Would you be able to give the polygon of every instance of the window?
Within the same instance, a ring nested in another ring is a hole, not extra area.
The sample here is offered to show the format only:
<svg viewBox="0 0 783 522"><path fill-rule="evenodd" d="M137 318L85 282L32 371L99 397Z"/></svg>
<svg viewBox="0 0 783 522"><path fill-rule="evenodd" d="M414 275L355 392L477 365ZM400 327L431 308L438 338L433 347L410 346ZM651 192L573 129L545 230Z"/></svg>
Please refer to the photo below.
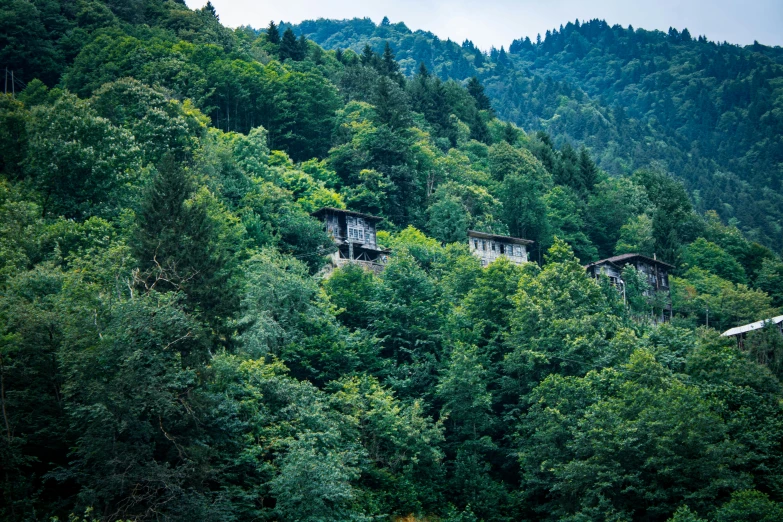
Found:
<svg viewBox="0 0 783 522"><path fill-rule="evenodd" d="M364 238L363 230L359 229L358 232L358 239L363 242Z"/></svg>
<svg viewBox="0 0 783 522"><path fill-rule="evenodd" d="M478 240L475 240L474 238L474 247L477 251L478 249Z"/></svg>
<svg viewBox="0 0 783 522"><path fill-rule="evenodd" d="M496 250L496 246L494 242L493 243L492 241L491 246L492 251L495 251Z"/></svg>
<svg viewBox="0 0 783 522"><path fill-rule="evenodd" d="M487 250L486 245L486 241L484 240L482 240L482 250L486 251Z"/></svg>
<svg viewBox="0 0 783 522"><path fill-rule="evenodd" d="M505 245L501 244L499 245L500 253L501 254L505 254Z"/></svg>

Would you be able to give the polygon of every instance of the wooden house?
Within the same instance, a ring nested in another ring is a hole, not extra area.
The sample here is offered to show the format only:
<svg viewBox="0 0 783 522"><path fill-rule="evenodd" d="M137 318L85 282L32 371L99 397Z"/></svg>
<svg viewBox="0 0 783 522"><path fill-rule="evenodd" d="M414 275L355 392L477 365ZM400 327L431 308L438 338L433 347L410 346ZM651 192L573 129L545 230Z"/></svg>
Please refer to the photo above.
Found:
<svg viewBox="0 0 783 522"><path fill-rule="evenodd" d="M615 256L588 264L585 268L588 274L595 278L605 275L609 278L610 282L623 292L625 291L625 283L622 279L622 271L625 266L630 264L644 274L651 288L647 293L648 297L652 297L656 293L665 292L666 297L662 320L668 320L671 316L671 306L669 280L669 272L676 267L657 259L633 253Z"/></svg>
<svg viewBox="0 0 783 522"><path fill-rule="evenodd" d="M313 216L319 218L324 224L326 230L333 239L336 250L331 256L333 267L339 267L349 263L354 263L378 273L384 268L389 250L378 247L376 235L376 224L384 219L382 218L357 212L334 208L326 207L314 212Z"/></svg>
<svg viewBox="0 0 783 522"><path fill-rule="evenodd" d="M512 262L516 264L523 264L528 262L527 244L533 244L533 241L525 239L493 234L471 230L468 233L469 246L472 253L481 260L482 266L487 266L499 257L503 256L507 258Z"/></svg>

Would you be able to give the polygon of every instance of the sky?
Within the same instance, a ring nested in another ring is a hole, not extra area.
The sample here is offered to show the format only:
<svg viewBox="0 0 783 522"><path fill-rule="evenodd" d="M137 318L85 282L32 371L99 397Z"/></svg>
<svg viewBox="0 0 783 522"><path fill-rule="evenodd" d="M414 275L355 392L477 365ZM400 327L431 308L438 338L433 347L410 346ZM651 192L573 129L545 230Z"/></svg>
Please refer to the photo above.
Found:
<svg viewBox="0 0 783 522"><path fill-rule="evenodd" d="M211 0L223 24L232 27L247 25L258 28L266 27L270 20L298 23L304 20L322 18L340 19L369 17L378 24L385 15L394 23L402 21L410 28L431 31L442 39L450 38L460 43L468 38L482 49L509 45L514 39L527 36L534 40L537 35L575 20L604 19L610 24L632 25L636 28L668 30L669 26L681 29L687 27L693 36L706 35L710 40L744 45L751 44L756 40L765 45L783 45L783 0L490 0L393 0L384 2L361 0ZM207 0L185 0L190 8L200 8Z"/></svg>

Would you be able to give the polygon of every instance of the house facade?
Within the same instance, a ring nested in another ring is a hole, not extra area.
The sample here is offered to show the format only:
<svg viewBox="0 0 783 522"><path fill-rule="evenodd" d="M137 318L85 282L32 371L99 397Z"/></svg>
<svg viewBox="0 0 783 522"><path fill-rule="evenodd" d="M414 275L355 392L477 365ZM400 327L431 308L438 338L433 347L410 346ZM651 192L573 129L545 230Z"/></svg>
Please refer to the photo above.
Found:
<svg viewBox="0 0 783 522"><path fill-rule="evenodd" d="M650 290L644 294L651 298L654 294L665 293L665 301L663 313L663 320L668 320L671 316L671 305L669 279L669 272L676 267L656 259L638 254L631 253L615 256L588 264L585 268L588 274L596 279L603 275L607 276L612 284L624 293L625 283L622 279L622 270L627 265L632 265L645 276L650 286Z"/></svg>
<svg viewBox="0 0 783 522"><path fill-rule="evenodd" d="M508 258L512 262L520 265L528 262L527 245L532 244L533 241L525 239L493 234L471 230L468 233L469 246L472 254L480 259L483 266L487 266L501 256Z"/></svg>
<svg viewBox="0 0 783 522"><path fill-rule="evenodd" d="M384 218L347 210L325 207L312 214L322 221L326 230L333 239L336 250L330 255L333 267L339 267L349 263L354 263L378 273L384 268L389 250L377 247L376 226Z"/></svg>

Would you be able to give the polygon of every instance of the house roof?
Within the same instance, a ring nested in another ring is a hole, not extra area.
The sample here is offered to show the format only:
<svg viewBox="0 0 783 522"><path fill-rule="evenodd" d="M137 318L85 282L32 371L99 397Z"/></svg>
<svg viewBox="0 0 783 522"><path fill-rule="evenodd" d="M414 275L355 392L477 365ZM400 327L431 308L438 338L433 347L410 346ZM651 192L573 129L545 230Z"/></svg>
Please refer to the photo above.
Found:
<svg viewBox="0 0 783 522"><path fill-rule="evenodd" d="M379 222L384 220L384 218L358 212L330 207L324 207L311 214L315 217L320 217L325 214L332 213L343 214L362 218L369 221L374 221Z"/></svg>
<svg viewBox="0 0 783 522"><path fill-rule="evenodd" d="M594 262L586 265L586 268L596 265L607 263L611 263L617 266L620 264L625 264L636 258L640 259L649 264L657 264L672 269L676 268L672 265L640 254L632 253L615 256Z"/></svg>
<svg viewBox="0 0 783 522"><path fill-rule="evenodd" d="M772 318L736 327L728 330L722 333L721 336L726 337L734 336L751 331L761 329L769 323L776 324L783 322L783 314Z"/></svg>
<svg viewBox="0 0 783 522"><path fill-rule="evenodd" d="M584 266L584 268L589 270L589 269L605 265L610 265L617 269L617 270L621 270L622 268L621 266L611 261L605 259L600 261L594 262Z"/></svg>
<svg viewBox="0 0 783 522"><path fill-rule="evenodd" d="M499 235L472 230L468 230L468 236L471 237L485 239L489 239L515 244L521 244L525 245L534 243L534 241L526 239L507 236Z"/></svg>

